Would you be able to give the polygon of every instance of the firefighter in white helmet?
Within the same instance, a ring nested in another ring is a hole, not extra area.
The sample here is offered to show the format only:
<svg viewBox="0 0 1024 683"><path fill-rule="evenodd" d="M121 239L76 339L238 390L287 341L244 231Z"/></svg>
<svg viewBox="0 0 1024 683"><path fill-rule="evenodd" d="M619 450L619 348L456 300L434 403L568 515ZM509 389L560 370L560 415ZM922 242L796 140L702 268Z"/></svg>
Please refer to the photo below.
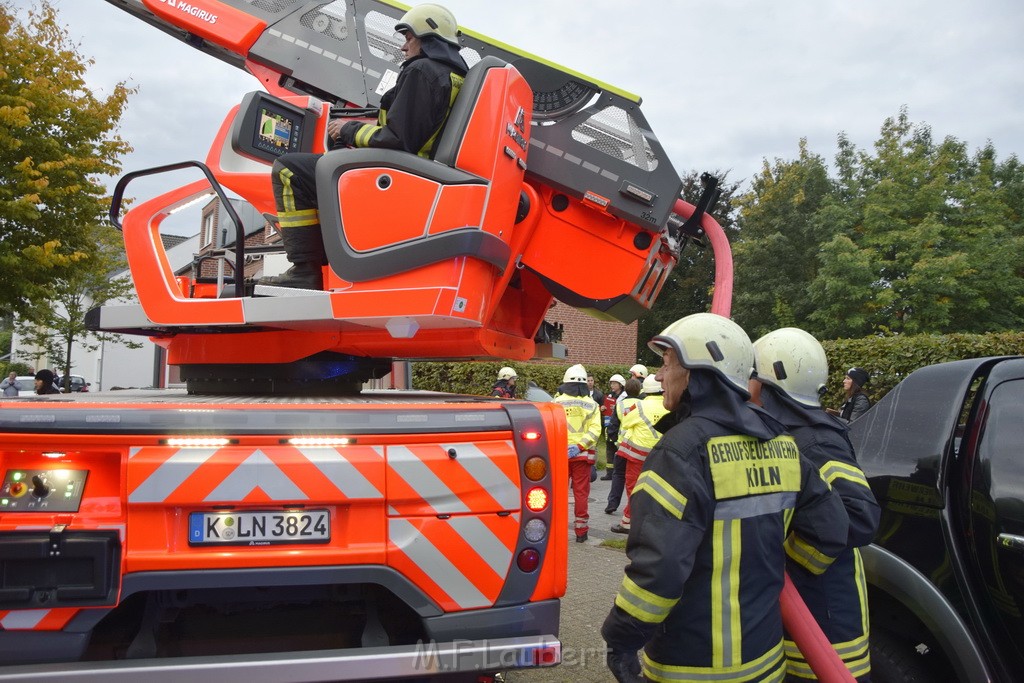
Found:
<svg viewBox="0 0 1024 683"><path fill-rule="evenodd" d="M625 382L624 389L617 397L610 423L609 432L615 435L615 441L610 452L615 452L614 466L605 514L612 514L617 510L626 488L626 478L627 460L620 451L620 445L622 437L621 423L624 415L632 405L639 401L642 391L642 381L632 374Z"/></svg>
<svg viewBox="0 0 1024 683"><path fill-rule="evenodd" d="M601 407L601 416L606 442L607 468L602 480L613 480L613 469L617 464L614 454L617 450L618 432L618 424L612 425L618 398L623 392L625 381L621 374L615 373L609 379L609 391L604 395ZM624 468L620 473L620 478L624 477Z"/></svg>
<svg viewBox="0 0 1024 683"><path fill-rule="evenodd" d="M438 4L423 4L409 9L394 27L405 41L401 48L404 59L394 86L382 94L377 120L372 123L341 118L330 119L326 128L330 148L349 147L398 150L433 159L441 132L469 68L460 53L457 22L451 12ZM303 152L283 154L273 162L271 178L283 247L291 267L281 275L263 277L258 284L303 289L323 289L322 266L327 264L318 210L316 166L321 154Z"/></svg>
<svg viewBox="0 0 1024 683"><path fill-rule="evenodd" d="M648 376L649 372L646 366L638 363L629 368L629 379L636 379L642 384L643 380ZM631 396L629 392L625 391L626 380L622 380L623 389L619 394L617 398L619 405L616 409L619 414L622 412L621 402ZM614 375L613 378L617 377L621 378L621 375ZM621 419L621 415L619 415L617 419ZM616 431L619 425L616 424Z"/></svg>
<svg viewBox="0 0 1024 683"><path fill-rule="evenodd" d="M639 394L639 390L635 393L631 393L625 390L627 380L621 380L622 388L618 394L617 399L617 403L611 419L613 429L617 435L619 428L619 423L623 409L622 402L627 398L635 397ZM634 364L628 370L629 379L636 379L642 385L643 380L648 376L649 372L647 367L642 364ZM612 379L617 377L621 379L623 376L615 374Z"/></svg>
<svg viewBox="0 0 1024 683"><path fill-rule="evenodd" d="M651 450L663 435L655 426L669 411L664 407L662 386L655 376L648 376L642 382L641 397L636 400L623 403L623 413L620 426L620 439L617 455L626 461L624 488L627 495L627 502L621 521L611 527L611 532L628 534L631 526L631 511L628 499L631 496L644 462Z"/></svg>
<svg viewBox="0 0 1024 683"><path fill-rule="evenodd" d="M748 403L748 382L753 366L753 347L744 331L725 317L701 312L675 322L648 344L665 362L655 377L662 383L665 409L689 414L672 426L648 455L630 500L632 524L627 544L629 563L613 607L601 630L610 650L608 666L619 681L638 681L641 675L660 681L782 680L785 673L780 597L787 548L807 570L820 574L846 546L848 524L845 509L810 462L800 457L796 444L769 414Z"/></svg>
<svg viewBox="0 0 1024 683"><path fill-rule="evenodd" d="M607 453L616 453L618 448L620 422L623 409L623 401L639 394L639 390L632 395L626 391L627 380L617 373L610 378L610 382L618 381L619 387L616 393L615 403L608 412L606 420L607 438ZM610 488L607 506L605 510L605 514L613 514L619 506L625 487L625 480L626 460L616 455L613 461L613 469L610 478L612 482ZM628 371L629 379L635 379L641 382L648 374L648 369L643 364L635 364Z"/></svg>
<svg viewBox="0 0 1024 683"><path fill-rule="evenodd" d="M820 343L809 333L797 328L781 328L755 341L755 374L750 383L752 399L782 423L795 440L802 456L809 459L844 503L849 519L848 548L841 553L827 570L819 575L812 574L791 559L788 563L790 578L854 679L867 680L870 674L867 587L858 547L869 544L874 538L880 518L880 509L858 464L848 437L846 424L823 411L820 401L828 375L827 356ZM806 659L793 642L787 639L785 645L789 679L816 680Z"/></svg>
<svg viewBox="0 0 1024 683"><path fill-rule="evenodd" d="M574 530L577 543L588 540L589 522L588 502L591 480L591 473L596 457L595 446L601 432L600 410L598 404L588 395L587 372L584 366L576 364L567 369L557 393L553 400L561 405L566 412L568 441L567 452L574 502Z"/></svg>
<svg viewBox="0 0 1024 683"><path fill-rule="evenodd" d="M500 369L497 376L497 380L492 387L491 396L509 399L514 399L516 390L517 372L512 368L507 366Z"/></svg>

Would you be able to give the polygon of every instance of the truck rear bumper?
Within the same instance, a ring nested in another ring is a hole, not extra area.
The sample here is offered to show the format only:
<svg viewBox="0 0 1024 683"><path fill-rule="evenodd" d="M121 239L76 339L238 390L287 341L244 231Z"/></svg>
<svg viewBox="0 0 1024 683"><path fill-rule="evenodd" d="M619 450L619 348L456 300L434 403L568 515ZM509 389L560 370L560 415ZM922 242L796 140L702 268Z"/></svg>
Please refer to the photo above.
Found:
<svg viewBox="0 0 1024 683"><path fill-rule="evenodd" d="M151 683L179 683L183 680L199 681L214 680L220 683L296 683L311 681L393 680L409 677L429 677L461 672L482 672L555 665L561 661L561 644L554 634L482 640L458 640L424 643L415 645L256 655L251 654L209 657L190 657L96 662L52 663L0 668L0 682L46 682L93 681L135 683L141 679Z"/></svg>

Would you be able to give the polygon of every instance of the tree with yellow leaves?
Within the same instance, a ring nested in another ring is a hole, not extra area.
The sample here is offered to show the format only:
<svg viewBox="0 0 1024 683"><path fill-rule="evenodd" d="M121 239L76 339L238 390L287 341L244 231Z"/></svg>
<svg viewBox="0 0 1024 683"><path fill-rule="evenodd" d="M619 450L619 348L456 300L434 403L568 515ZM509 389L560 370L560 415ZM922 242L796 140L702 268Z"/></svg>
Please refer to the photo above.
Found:
<svg viewBox="0 0 1024 683"><path fill-rule="evenodd" d="M84 76L91 61L82 56L59 21L56 9L46 0L27 12L17 10L8 0L0 0L0 309L27 313L33 304L53 296L52 282L76 270L111 267L109 260L95 258L96 232L108 207L104 178L120 173L119 157L131 149L115 132L132 89L120 82L108 97L99 97L88 89Z"/></svg>

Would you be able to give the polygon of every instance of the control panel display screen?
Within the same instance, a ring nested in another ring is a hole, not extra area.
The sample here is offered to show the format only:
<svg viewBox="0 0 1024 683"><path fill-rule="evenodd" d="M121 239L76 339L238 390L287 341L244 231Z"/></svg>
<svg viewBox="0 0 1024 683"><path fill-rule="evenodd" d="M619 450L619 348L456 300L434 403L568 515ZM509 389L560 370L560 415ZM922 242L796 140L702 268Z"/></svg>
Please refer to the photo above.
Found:
<svg viewBox="0 0 1024 683"><path fill-rule="evenodd" d="M232 125L231 142L233 149L244 156L270 162L287 153L311 150L312 141L306 129L314 130L318 117L312 112L263 92L256 92L247 94L241 104L239 112Z"/></svg>
<svg viewBox="0 0 1024 683"><path fill-rule="evenodd" d="M293 141L297 139L296 132L297 122L294 118L273 110L266 106L262 106L259 110L259 119L255 143L260 148L273 153L282 154L293 151L297 148Z"/></svg>

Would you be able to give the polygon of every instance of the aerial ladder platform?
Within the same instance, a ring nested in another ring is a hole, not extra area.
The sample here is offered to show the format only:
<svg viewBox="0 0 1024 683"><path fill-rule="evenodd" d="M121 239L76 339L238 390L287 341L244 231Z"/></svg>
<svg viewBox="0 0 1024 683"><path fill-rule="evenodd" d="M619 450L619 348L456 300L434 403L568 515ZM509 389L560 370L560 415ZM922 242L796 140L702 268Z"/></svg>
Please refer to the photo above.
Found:
<svg viewBox="0 0 1024 683"><path fill-rule="evenodd" d="M563 355L556 328L544 319L555 299L603 319L630 323L652 308L688 240L721 230L708 213L718 195L717 181L709 177L697 206L680 200L681 180L641 110L641 98L464 28L461 32L461 53L471 67L431 160L383 148L326 150L326 124L333 116L372 116L384 92L394 83L403 58L395 25L408 6L384 0L337 0L325 3L296 0L107 0L191 46L252 74L263 88L246 94L221 123L204 162L189 161L128 173L116 184L110 218L122 231L138 304L101 306L88 314L91 329L148 336L163 348L192 391L255 390L254 382L273 392L345 389L388 372L392 359L527 359ZM322 152L315 175L327 261L322 292L260 286L243 278L246 261L263 257L267 247L245 246L245 229L229 201L232 192L269 217L275 212L269 168L281 153ZM172 271L160 237L160 224L173 210L211 195L219 196L223 224L234 225L233 245L213 244L226 274L216 287L197 286L201 273L181 277ZM200 170L203 178L140 202L121 216L125 194L133 179L188 168Z"/></svg>

